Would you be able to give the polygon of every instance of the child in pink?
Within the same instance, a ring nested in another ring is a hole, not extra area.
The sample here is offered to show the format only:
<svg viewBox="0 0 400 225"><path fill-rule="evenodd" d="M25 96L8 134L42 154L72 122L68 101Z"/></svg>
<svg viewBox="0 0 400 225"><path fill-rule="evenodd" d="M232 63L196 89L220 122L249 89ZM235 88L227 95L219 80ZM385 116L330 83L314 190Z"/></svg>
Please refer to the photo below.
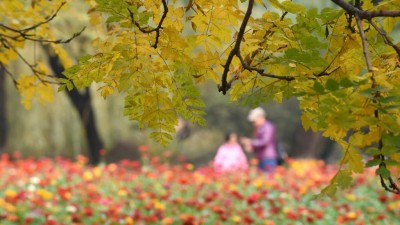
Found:
<svg viewBox="0 0 400 225"><path fill-rule="evenodd" d="M248 169L248 164L247 159L242 149L242 148L238 142L238 137L236 133L228 133L226 138L226 142L220 146L215 157L213 164L215 171L220 173L232 171L238 171L238 170L242 171Z"/></svg>

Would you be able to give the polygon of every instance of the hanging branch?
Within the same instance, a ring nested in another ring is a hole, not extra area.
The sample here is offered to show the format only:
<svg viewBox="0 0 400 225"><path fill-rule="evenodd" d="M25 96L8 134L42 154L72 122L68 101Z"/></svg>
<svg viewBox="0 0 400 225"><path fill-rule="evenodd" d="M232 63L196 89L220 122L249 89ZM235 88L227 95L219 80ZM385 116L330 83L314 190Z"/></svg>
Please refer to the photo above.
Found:
<svg viewBox="0 0 400 225"><path fill-rule="evenodd" d="M265 73L264 74L264 69L253 67L246 62L241 55L240 51L240 47L245 31L245 29L250 18L254 4L254 0L249 0L248 7L244 17L238 33L237 38L235 45L229 54L225 64L224 69L221 80L221 85L218 86L218 90L224 94L230 89L233 82L237 79L237 75L233 76L228 82L227 80L230 64L231 66L232 61L235 56L239 58L244 69L251 71L255 71L262 76L267 77L283 80L290 81L295 79L289 76L281 76ZM283 19L286 14L285 12L282 16Z"/></svg>
<svg viewBox="0 0 400 225"><path fill-rule="evenodd" d="M65 1L60 4L60 5L56 10L51 16L45 18L45 20L29 27L22 29L15 29L5 25L1 23L0 22L0 27L2 27L13 32L18 33L22 36L26 35L26 32L29 31L33 30L43 25L48 23L54 19L57 15L61 9L66 3Z"/></svg>
<svg viewBox="0 0 400 225"><path fill-rule="evenodd" d="M66 39L58 39L54 40L42 38L36 35L34 31L41 26L50 23L57 16L61 9L66 3L64 0L56 10L56 11L49 16L45 17L44 21L37 23L25 28L17 29L7 25L0 23L0 31L8 30L10 34L0 33L0 42L6 49L10 49L15 52L18 57L32 72L34 76L36 76L39 81L43 83L59 84L58 82L52 81L44 78L50 78L55 76L47 74L37 69L37 63L30 63L17 49L14 44L16 42L31 41L35 43L44 43L63 44L68 43L77 37L85 30L85 26L78 32L73 34L70 38ZM17 82L12 73L8 70L4 64L0 64L0 65L5 71L12 79L15 85L17 85Z"/></svg>
<svg viewBox="0 0 400 225"><path fill-rule="evenodd" d="M58 84L60 83L44 79L43 77L54 77L53 75L47 74L41 71L36 68L38 66L35 64L31 64L17 49L6 40L5 41L6 43L9 47L11 49L16 53L19 59L21 59L24 64L29 67L29 68L32 72L34 76L36 76L38 80L42 83ZM5 70L7 74L9 74L13 80L14 84L17 84L17 82L14 78L12 73L5 69L5 66L2 63L0 66L2 66Z"/></svg>
<svg viewBox="0 0 400 225"><path fill-rule="evenodd" d="M68 43L75 38L81 34L85 29L85 27L83 27L81 31L75 33L69 38L65 40L60 39L56 40L43 39L39 38L35 38L35 34L29 33L29 32L34 30L42 25L50 23L58 14L61 9L66 3L65 1L61 3L61 4L51 16L46 17L44 21L38 23L23 29L16 29L1 23L0 24L0 28L2 28L12 32L16 34L15 36L8 35L0 33L0 37L2 37L5 39L10 39L14 41L21 41L28 40L36 42L44 43L48 43L61 44Z"/></svg>
<svg viewBox="0 0 400 225"><path fill-rule="evenodd" d="M73 34L70 38L66 39L61 39L51 40L47 39L37 38L31 37L34 35L23 33L22 35L13 37L1 34L0 35L1 36L5 38L10 39L14 41L23 41L17 39L22 38L23 40L27 40L35 42L44 43L64 44L68 43L77 37L82 34L82 33L86 28L87 27L83 27L80 31Z"/></svg>
<svg viewBox="0 0 400 225"><path fill-rule="evenodd" d="M400 59L400 47L394 44L388 37L385 31L377 26L372 20L369 20L369 22L374 28L381 36L386 44L392 47L397 53Z"/></svg>
<svg viewBox="0 0 400 225"><path fill-rule="evenodd" d="M399 17L400 15L400 10L383 10L369 11L365 11L343 0L330 0L334 3L342 8L348 13L352 15L354 15L358 14L359 18L362 19L371 19L375 17Z"/></svg>
<svg viewBox="0 0 400 225"><path fill-rule="evenodd" d="M162 0L163 10L164 8L163 14L156 28L151 29L147 29L140 26L140 24L136 21L134 19L134 15L132 11L128 8L127 9L129 12L132 23L143 33L151 33L156 32L156 34L155 43L151 46L155 49L157 48L160 36L160 30L162 29L162 25L166 17L169 10L168 7L166 0Z"/></svg>

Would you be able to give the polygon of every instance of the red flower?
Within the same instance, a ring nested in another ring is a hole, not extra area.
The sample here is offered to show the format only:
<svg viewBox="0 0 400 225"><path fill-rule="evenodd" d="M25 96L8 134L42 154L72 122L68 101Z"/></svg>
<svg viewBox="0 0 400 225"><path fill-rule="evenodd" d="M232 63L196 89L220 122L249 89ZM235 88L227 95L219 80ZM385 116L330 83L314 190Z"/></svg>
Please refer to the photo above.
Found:
<svg viewBox="0 0 400 225"><path fill-rule="evenodd" d="M253 224L255 222L249 215L245 215L243 218L244 223L247 224Z"/></svg>
<svg viewBox="0 0 400 225"><path fill-rule="evenodd" d="M301 215L300 217L300 214L292 211L288 211L290 212L287 212L286 217L287 219L296 220L300 219Z"/></svg>
<svg viewBox="0 0 400 225"><path fill-rule="evenodd" d="M93 209L90 207L85 207L83 210L84 215L87 217L94 215L93 214Z"/></svg>
<svg viewBox="0 0 400 225"><path fill-rule="evenodd" d="M376 220L380 221L386 219L386 215L382 213L379 213L376 218Z"/></svg>
<svg viewBox="0 0 400 225"><path fill-rule="evenodd" d="M75 223L81 223L81 221L80 217L76 214L72 214L71 217L72 222Z"/></svg>
<svg viewBox="0 0 400 225"><path fill-rule="evenodd" d="M256 193L251 194L247 199L247 203L249 204L253 204L255 203L259 200L260 196Z"/></svg>
<svg viewBox="0 0 400 225"><path fill-rule="evenodd" d="M237 190L233 190L232 189L231 194L237 198L238 199L243 199L243 195L239 192Z"/></svg>
<svg viewBox="0 0 400 225"><path fill-rule="evenodd" d="M308 223L313 223L314 222L314 218L310 216L308 216L307 215L306 220Z"/></svg>
<svg viewBox="0 0 400 225"><path fill-rule="evenodd" d="M195 217L193 215L189 214L182 214L178 217L182 220L182 224L185 225L195 225Z"/></svg>
<svg viewBox="0 0 400 225"><path fill-rule="evenodd" d="M379 196L379 201L383 203L386 203L388 201L388 197L384 194L383 194Z"/></svg>
<svg viewBox="0 0 400 225"><path fill-rule="evenodd" d="M28 224L34 221L34 218L33 218L29 216L25 218L24 221L27 225Z"/></svg>
<svg viewBox="0 0 400 225"><path fill-rule="evenodd" d="M139 151L142 152L147 152L148 150L148 146L144 145L139 145L138 148Z"/></svg>

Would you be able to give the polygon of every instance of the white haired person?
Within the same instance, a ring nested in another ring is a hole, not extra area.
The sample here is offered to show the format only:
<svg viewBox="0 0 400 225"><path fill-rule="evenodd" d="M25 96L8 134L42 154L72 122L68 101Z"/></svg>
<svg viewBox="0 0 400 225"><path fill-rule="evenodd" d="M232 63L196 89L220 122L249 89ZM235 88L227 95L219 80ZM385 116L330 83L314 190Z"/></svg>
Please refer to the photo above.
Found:
<svg viewBox="0 0 400 225"><path fill-rule="evenodd" d="M259 107L250 111L248 118L249 121L253 123L254 129L254 139L242 138L241 141L244 146L246 151L252 151L255 155L258 160L258 167L263 171L270 173L274 172L277 165L278 153L276 147L276 131L275 127L271 122L267 120L265 111Z"/></svg>

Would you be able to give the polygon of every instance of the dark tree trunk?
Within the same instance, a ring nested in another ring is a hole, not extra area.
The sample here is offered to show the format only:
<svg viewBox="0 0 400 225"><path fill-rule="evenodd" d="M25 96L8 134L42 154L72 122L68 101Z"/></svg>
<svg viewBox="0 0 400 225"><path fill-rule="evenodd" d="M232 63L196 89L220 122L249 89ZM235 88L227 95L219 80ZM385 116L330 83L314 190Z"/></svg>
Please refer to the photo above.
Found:
<svg viewBox="0 0 400 225"><path fill-rule="evenodd" d="M6 79L5 75L6 75L4 70L1 66L0 69L0 153L2 152L6 145L7 137L7 133L8 127L6 113Z"/></svg>
<svg viewBox="0 0 400 225"><path fill-rule="evenodd" d="M89 89L85 88L84 92L79 92L76 88L70 91L66 91L69 98L78 112L84 128L86 136L87 143L89 150L89 159L91 164L95 165L100 162L100 151L103 147L103 144L97 129L95 118L95 114L93 108L91 104L91 97ZM65 78L63 74L64 68L60 62L59 57L53 54L46 48L49 58L49 62L53 71L54 71L55 75L61 78Z"/></svg>
<svg viewBox="0 0 400 225"><path fill-rule="evenodd" d="M296 157L317 158L324 159L329 156L332 150L334 142L327 138L323 137L321 132L313 132L310 130L306 132L300 123L295 129L294 136L292 142L292 150L290 153L291 156Z"/></svg>

